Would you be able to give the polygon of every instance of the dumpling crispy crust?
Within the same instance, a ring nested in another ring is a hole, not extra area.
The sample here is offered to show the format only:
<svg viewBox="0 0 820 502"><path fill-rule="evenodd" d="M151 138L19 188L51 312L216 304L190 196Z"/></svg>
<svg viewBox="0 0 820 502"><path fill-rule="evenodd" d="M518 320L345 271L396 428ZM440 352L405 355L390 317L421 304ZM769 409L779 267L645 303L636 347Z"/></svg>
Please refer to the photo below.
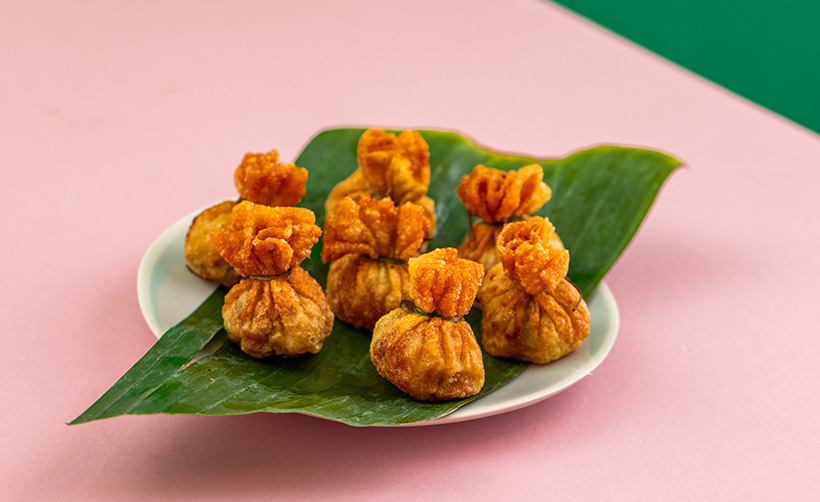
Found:
<svg viewBox="0 0 820 502"><path fill-rule="evenodd" d="M415 305L430 315L408 312L403 308L395 309L380 319L374 329L370 349L371 360L381 375L418 400L443 400L474 395L479 392L484 382L484 368L481 352L469 323L460 318L469 312L484 274L482 264L458 258L456 248L441 248L409 260L410 296Z"/></svg>
<svg viewBox="0 0 820 502"><path fill-rule="evenodd" d="M328 275L327 296L333 310L340 319L357 327L372 330L379 318L399 306L402 299L408 296L408 266L405 260L417 255L428 225L421 206L408 202L396 207L389 197L379 200L365 195L355 201L349 197L343 199L326 220L322 258L324 262L332 261Z"/></svg>
<svg viewBox="0 0 820 502"><path fill-rule="evenodd" d="M458 249L458 254L462 258L478 262L484 266L485 271L487 271L500 261L495 245L496 240L501 230L501 225L479 221L473 223L467 236L462 244Z"/></svg>
<svg viewBox="0 0 820 502"><path fill-rule="evenodd" d="M555 288L532 295L523 290L510 278L502 265L498 264L489 271L478 294L483 313L481 324L483 348L490 354L497 357L504 357L545 364L567 355L579 346L589 333L590 325L589 311L579 291L565 278L559 281Z"/></svg>
<svg viewBox="0 0 820 502"><path fill-rule="evenodd" d="M233 207L230 227L210 233L214 246L221 256L243 276L271 276L283 273L300 264L310 253L311 248L318 240L322 232L315 223L315 217L312 211L303 208L287 207L269 207L244 201Z"/></svg>
<svg viewBox="0 0 820 502"><path fill-rule="evenodd" d="M215 249L209 237L210 232L226 228L230 225L231 211L237 202L225 201L209 208L200 213L193 221L186 236L184 246L184 255L189 269L197 275L207 280L217 282L229 287L239 282L240 278L235 269L224 260Z"/></svg>
<svg viewBox="0 0 820 502"><path fill-rule="evenodd" d="M332 214L335 208L346 196L356 200L365 195L377 197L379 195L370 185L364 177L360 169L356 170L347 178L336 185L329 194L325 206L326 217Z"/></svg>
<svg viewBox="0 0 820 502"><path fill-rule="evenodd" d="M543 181L543 168L537 164L532 164L515 171L502 171L477 164L472 173L463 177L456 192L469 213L479 217L488 222L499 222L517 216L529 215L538 210L551 196L551 190Z"/></svg>
<svg viewBox="0 0 820 502"><path fill-rule="evenodd" d="M427 231L424 239L428 241L434 239L437 221L435 203L433 199L427 196L425 196L413 201L411 201L423 208L424 214L424 218L428 223ZM422 247L423 251L426 247L426 241Z"/></svg>
<svg viewBox="0 0 820 502"><path fill-rule="evenodd" d="M406 263L386 263L355 254L347 254L332 262L328 273L326 293L332 310L339 319L361 329L373 330L377 321L384 315L399 306L402 300L408 297L409 285L409 276Z"/></svg>
<svg viewBox="0 0 820 502"><path fill-rule="evenodd" d="M459 258L456 248L440 248L433 251L409 260L410 297L417 306L428 313L436 312L445 317L458 317L466 315L472 307L476 293L482 281L484 273L483 266L476 262Z"/></svg>
<svg viewBox="0 0 820 502"><path fill-rule="evenodd" d="M477 394L481 390L485 379L482 355L469 324L465 321L456 322L437 317L432 317L409 313L399 308L392 311L380 319L376 325L370 347L371 360L379 373L403 391L420 401L443 400L467 397Z"/></svg>
<svg viewBox="0 0 820 502"><path fill-rule="evenodd" d="M579 346L589 332L589 312L580 292L566 277L569 263L569 252L552 244L551 239L554 229L547 219L532 216L527 220L506 224L498 237L497 246L501 262L489 271L478 293L478 299L482 308L482 344L487 352L497 357L507 357L544 364L564 356Z"/></svg>
<svg viewBox="0 0 820 502"><path fill-rule="evenodd" d="M553 246L551 236L555 233L552 225L546 218L532 217L527 220L506 224L500 233L496 243L500 260L510 277L526 292L534 295L546 289L553 290L567 274L569 265L569 252L564 249Z"/></svg>
<svg viewBox="0 0 820 502"><path fill-rule="evenodd" d="M265 154L247 153L235 172L234 178L236 187L242 199L269 206L292 206L298 203L306 193L305 183L308 177L308 171L293 164L281 164L276 149Z"/></svg>
<svg viewBox="0 0 820 502"><path fill-rule="evenodd" d="M486 272L501 261L495 243L504 225L487 223L483 221L474 222L463 244L458 248L459 257L479 262L483 264ZM552 246L558 249L564 249L564 245L556 232L553 232L550 236L550 242Z"/></svg>
<svg viewBox="0 0 820 502"><path fill-rule="evenodd" d="M406 260L416 255L423 242L428 223L424 218L423 207L409 202L396 206L389 197L378 200L365 195L355 201L347 196L326 219L322 258L324 262L332 261L348 253L361 254L373 258L382 257L400 260Z"/></svg>
<svg viewBox="0 0 820 502"><path fill-rule="evenodd" d="M463 177L456 192L470 215L478 216L483 220L472 224L463 244L458 248L460 257L482 263L487 271L499 262L496 246L496 240L504 223L511 219L526 219L528 215L538 210L551 197L551 190L543 181L543 168L537 164L532 164L515 171L507 172L479 165L475 167L472 173ZM553 242L561 247L560 240L555 234Z"/></svg>
<svg viewBox="0 0 820 502"><path fill-rule="evenodd" d="M397 136L378 129L369 129L361 136L357 150L358 169L346 179L337 184L330 193L325 205L326 214L330 215L341 200L347 197L357 200L366 195L374 198L389 197L397 204L412 202L421 206L424 211L424 217L428 224L425 238L431 241L435 234L436 223L435 202L426 195L430 178L429 149L420 134L414 131L405 131Z"/></svg>
<svg viewBox="0 0 820 502"><path fill-rule="evenodd" d="M374 190L383 196L389 196L399 204L417 200L426 195L430 179L429 148L419 132L407 130L397 136L378 129L368 129L360 138L357 150L358 164L364 177Z"/></svg>
<svg viewBox="0 0 820 502"><path fill-rule="evenodd" d="M320 285L302 267L295 267L287 274L268 280L244 279L230 290L226 296L222 312L226 331L230 340L238 344L245 353L257 358L262 358L276 355L291 357L306 353L317 353L332 329L334 318Z"/></svg>

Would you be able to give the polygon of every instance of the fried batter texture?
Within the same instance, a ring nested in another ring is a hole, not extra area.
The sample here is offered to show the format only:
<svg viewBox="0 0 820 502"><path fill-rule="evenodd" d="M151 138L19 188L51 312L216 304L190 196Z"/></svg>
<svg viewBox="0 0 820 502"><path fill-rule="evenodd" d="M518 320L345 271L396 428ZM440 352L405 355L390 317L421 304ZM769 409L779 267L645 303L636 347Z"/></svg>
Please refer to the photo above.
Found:
<svg viewBox="0 0 820 502"><path fill-rule="evenodd" d="M318 282L299 266L321 234L311 210L291 207L270 207L245 201L234 206L229 228L212 232L211 237L215 248L227 262L245 277L226 294L222 314L228 337L240 346L243 351L256 358L278 355L288 357L318 352L333 326L333 314Z"/></svg>
<svg viewBox="0 0 820 502"><path fill-rule="evenodd" d="M512 279L518 283L523 290L532 295L536 294L544 290L552 290L566 277L569 267L569 252L565 249L552 246L551 236L555 233L553 225L547 219L536 216L526 220L506 225L499 234L496 245L501 262Z"/></svg>
<svg viewBox="0 0 820 502"><path fill-rule="evenodd" d="M410 260L410 298L428 314L423 314L401 308L394 309L376 323L370 347L371 360L379 373L403 391L420 401L444 400L466 397L477 394L483 385L485 378L482 354L469 323L460 318L469 311L483 275L482 265L458 258L454 248L442 248Z"/></svg>
<svg viewBox="0 0 820 502"><path fill-rule="evenodd" d="M417 255L424 238L428 223L423 216L423 208L415 204L408 202L397 207L389 197L378 200L364 195L356 201L348 197L342 200L326 221L322 258L326 262L332 261L348 253L362 254L372 258L382 257L405 261Z"/></svg>
<svg viewBox="0 0 820 502"><path fill-rule="evenodd" d="M302 267L294 267L288 276L267 280L244 279L226 294L223 310L223 320L229 339L240 346L242 351L256 358L264 358L273 355L292 357L307 353L317 353L321 348L325 339L332 329L334 318L320 285Z"/></svg>
<svg viewBox="0 0 820 502"><path fill-rule="evenodd" d="M291 164L282 164L278 162L278 153L273 150L265 154L247 153L234 173L234 181L241 198L250 202L272 206L292 206L299 202L306 192L305 185L308 174L307 170ZM223 260L215 249L209 237L210 232L226 228L229 224L231 211L236 202L224 202L205 211L196 217L190 227L185 243L185 256L189 269L202 278L231 286L239 281L240 276Z"/></svg>
<svg viewBox="0 0 820 502"><path fill-rule="evenodd" d="M226 262L218 253L211 242L209 236L211 232L227 227L230 223L231 211L237 202L232 201L226 201L206 209L195 218L186 236L184 246L184 255L189 269L197 275L205 279L219 283L229 287L239 282L240 277L231 265Z"/></svg>
<svg viewBox="0 0 820 502"><path fill-rule="evenodd" d="M415 305L428 313L436 312L446 317L458 317L466 315L470 310L484 275L482 267L476 262L459 258L456 248L440 248L409 261L410 289L409 294Z"/></svg>
<svg viewBox="0 0 820 502"><path fill-rule="evenodd" d="M550 233L555 231L547 219L533 217L527 220L506 224L497 242L501 262L489 271L478 293L478 299L482 306L482 343L485 350L494 356L518 359L543 364L559 359L577 348L589 333L589 312L580 292L566 277L569 261L568 252L551 245Z"/></svg>
<svg viewBox="0 0 820 502"><path fill-rule="evenodd" d="M322 232L315 222L315 217L312 211L303 208L289 207L270 207L243 201L232 209L231 227L210 233L211 239L218 253L243 276L271 276L283 273L290 269L299 265L303 259L309 255L312 247L318 240Z"/></svg>
<svg viewBox="0 0 820 502"><path fill-rule="evenodd" d="M358 163L364 177L371 186L382 196L389 196L399 204L409 201L415 201L426 195L430 180L429 147L418 132L410 130L404 131L397 136L378 129L369 129L361 136L357 150Z"/></svg>
<svg viewBox="0 0 820 502"><path fill-rule="evenodd" d="M305 183L308 177L308 170L296 166L292 163L284 164L278 162L279 158L277 150L273 150L265 154L247 153L235 172L234 179L236 187L242 199L269 206L293 206L299 202L306 193Z"/></svg>
<svg viewBox="0 0 820 502"><path fill-rule="evenodd" d="M326 220L322 257L323 263L331 262L327 282L327 294L331 307L338 318L358 328L372 330L379 318L399 306L402 299L408 296L409 281L407 259L417 255L423 242L428 223L424 218L423 209L410 201L397 207L389 197L378 200L365 195L357 200L347 197L342 200Z"/></svg>
<svg viewBox="0 0 820 502"><path fill-rule="evenodd" d="M551 197L551 190L543 181L543 168L537 164L532 164L515 171L502 171L477 164L472 173L463 177L456 192L470 216L478 216L482 220L472 225L464 242L459 248L459 255L463 258L481 262L487 271L498 262L495 242L504 223L513 220L525 218L540 208ZM560 243L557 234L553 234L556 245Z"/></svg>
<svg viewBox="0 0 820 502"><path fill-rule="evenodd" d="M359 167L352 175L338 184L330 193L326 202L326 214L331 214L335 207L344 197L348 196L355 200L366 194L374 198L389 197L397 204L412 202L423 207L426 220L429 224L426 236L428 240L434 237L436 223L435 202L426 195L430 180L429 147L418 132L409 130L401 133L397 136L379 129L369 129L361 136L357 149L357 159Z"/></svg>
<svg viewBox="0 0 820 502"><path fill-rule="evenodd" d="M361 170L357 169L347 178L336 185L331 191L325 204L325 214L328 215L332 214L334 210L341 200L347 197L357 200L363 196L379 197L379 195L370 185L364 177Z"/></svg>

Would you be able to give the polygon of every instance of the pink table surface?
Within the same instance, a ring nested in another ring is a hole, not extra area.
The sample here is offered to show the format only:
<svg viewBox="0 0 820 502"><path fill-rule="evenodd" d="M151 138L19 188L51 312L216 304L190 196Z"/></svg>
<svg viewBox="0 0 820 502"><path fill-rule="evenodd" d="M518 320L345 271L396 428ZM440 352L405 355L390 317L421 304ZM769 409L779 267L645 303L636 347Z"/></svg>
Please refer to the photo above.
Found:
<svg viewBox="0 0 820 502"><path fill-rule="evenodd" d="M0 498L9 500L254 498L387 500L466 499L645 499L817 500L820 495L820 386L818 324L820 138L550 4L534 0L463 1L231 2L5 2L0 8L0 142L3 262L0 454ZM556 157L590 145L608 143L654 147L678 155L689 165L671 176L636 239L606 278L620 304L621 333L608 359L594 373L567 392L520 411L467 423L408 429L359 429L306 416L261 414L241 417L127 416L71 427L67 426L155 342L138 308L135 284L138 261L153 239L174 220L233 191L232 172L245 152L277 148L285 159L295 158L305 142L321 128L348 124L456 129L493 148Z"/></svg>

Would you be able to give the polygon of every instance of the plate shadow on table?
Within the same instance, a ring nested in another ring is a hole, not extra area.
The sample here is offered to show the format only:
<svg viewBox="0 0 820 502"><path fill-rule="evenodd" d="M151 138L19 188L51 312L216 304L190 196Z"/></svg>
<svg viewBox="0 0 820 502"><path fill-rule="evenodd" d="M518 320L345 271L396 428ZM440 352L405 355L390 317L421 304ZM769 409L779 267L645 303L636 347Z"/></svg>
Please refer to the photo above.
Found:
<svg viewBox="0 0 820 502"><path fill-rule="evenodd" d="M373 488L373 482L402 478L408 471L417 472L421 464L432 463L445 469L458 467L463 459L487 456L487 464L498 461L487 452L507 451L514 455L517 448L528 447L533 431L555 438L557 447L544 452L545 456L560 455L561 445L567 435L560 425L578 414L573 408L583 401L583 387L578 387L546 401L521 410L473 421L429 427L394 428L357 428L334 422L296 414L258 414L229 417L156 417L169 425L167 437L147 442L145 448L114 452L104 468L106 478L114 480L128 491L156 495L208 493L238 493L271 492L278 496L353 493ZM151 418L145 417L124 417L131 421Z"/></svg>

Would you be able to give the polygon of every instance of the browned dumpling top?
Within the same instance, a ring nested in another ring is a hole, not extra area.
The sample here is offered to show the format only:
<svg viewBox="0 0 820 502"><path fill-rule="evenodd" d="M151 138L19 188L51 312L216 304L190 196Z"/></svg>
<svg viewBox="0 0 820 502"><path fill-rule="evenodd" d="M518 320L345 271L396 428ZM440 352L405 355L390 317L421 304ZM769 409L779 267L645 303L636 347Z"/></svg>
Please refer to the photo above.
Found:
<svg viewBox="0 0 820 502"><path fill-rule="evenodd" d="M399 260L406 260L416 255L423 242L429 224L424 217L424 211L422 207L409 201L397 207L389 197L378 200L365 195L356 200L349 197L344 198L327 217L324 232L322 260L326 262L332 261L346 254L361 254L371 258L384 257Z"/></svg>
<svg viewBox="0 0 820 502"><path fill-rule="evenodd" d="M244 201L233 207L230 227L210 233L214 246L223 258L243 276L271 276L283 273L299 265L310 253L311 248L318 240L322 232L315 222L315 217L312 211L303 208L289 207L270 207Z"/></svg>
<svg viewBox="0 0 820 502"><path fill-rule="evenodd" d="M500 222L513 217L533 214L551 197L551 189L543 181L543 168L537 164L532 164L515 171L503 171L477 164L471 174L463 176L456 192L463 204L470 214L477 216L488 222Z"/></svg>
<svg viewBox="0 0 820 502"><path fill-rule="evenodd" d="M399 204L409 201L414 201L426 195L430 180L429 147L418 132L410 130L404 131L397 136L379 129L368 129L360 138L357 149L358 164L363 176L373 189L381 195L390 197Z"/></svg>
<svg viewBox="0 0 820 502"><path fill-rule="evenodd" d="M471 309L476 294L484 276L483 266L476 262L459 258L457 250L453 248L440 248L433 251L409 260L410 296L415 305L428 313L436 312L446 317L458 317L466 315Z"/></svg>
<svg viewBox="0 0 820 502"><path fill-rule="evenodd" d="M530 294L536 294L544 290L553 290L567 274L569 266L569 252L553 244L554 227L547 218L531 217L526 220L510 223L504 226L500 233L496 244L501 262L511 278L525 291Z"/></svg>
<svg viewBox="0 0 820 502"><path fill-rule="evenodd" d="M235 185L242 199L269 206L293 206L299 202L306 193L305 185L308 177L308 171L291 163L279 163L279 155L275 149L267 153L247 153L236 170L234 176Z"/></svg>

